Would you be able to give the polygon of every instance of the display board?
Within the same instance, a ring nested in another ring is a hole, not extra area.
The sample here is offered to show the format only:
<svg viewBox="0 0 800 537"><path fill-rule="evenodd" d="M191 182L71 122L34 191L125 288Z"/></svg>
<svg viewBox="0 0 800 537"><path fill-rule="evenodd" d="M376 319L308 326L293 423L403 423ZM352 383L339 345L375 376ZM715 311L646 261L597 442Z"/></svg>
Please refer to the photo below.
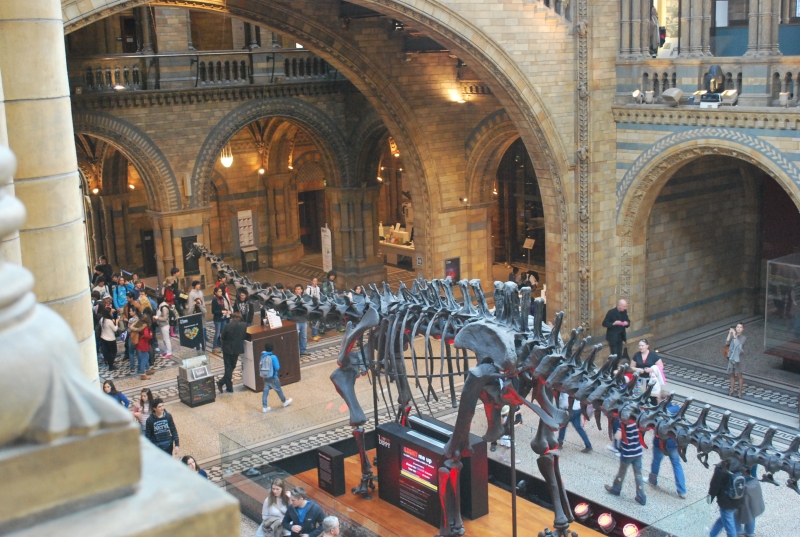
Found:
<svg viewBox="0 0 800 537"><path fill-rule="evenodd" d="M329 446L323 446L317 450L318 458L318 487L322 490L330 494L335 497L345 494L346 487L345 482L344 454L341 452Z"/></svg>
<svg viewBox="0 0 800 537"><path fill-rule="evenodd" d="M199 346L204 336L203 329L203 315L199 313L178 318L177 324L181 347L195 348Z"/></svg>
<svg viewBox="0 0 800 537"><path fill-rule="evenodd" d="M196 380L188 381L178 375L178 388L180 401L192 408L215 401L216 393L215 385L213 376L209 376Z"/></svg>

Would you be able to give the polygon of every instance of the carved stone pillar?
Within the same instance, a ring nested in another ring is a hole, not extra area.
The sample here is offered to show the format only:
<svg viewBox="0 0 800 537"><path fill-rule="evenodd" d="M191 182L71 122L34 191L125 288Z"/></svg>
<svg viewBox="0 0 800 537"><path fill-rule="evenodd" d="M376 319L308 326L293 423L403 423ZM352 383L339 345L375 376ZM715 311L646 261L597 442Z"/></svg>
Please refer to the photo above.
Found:
<svg viewBox="0 0 800 537"><path fill-rule="evenodd" d="M631 25L631 57L637 58L642 56L643 52L641 48L642 20L643 16L641 12L642 8L642 2L639 0L632 0Z"/></svg>
<svg viewBox="0 0 800 537"><path fill-rule="evenodd" d="M0 4L0 69L5 75L2 80L9 147L16 153L19 164L14 180L16 196L27 208L27 219L19 234L22 264L35 276L34 291L38 300L54 309L68 322L79 342L84 372L91 378L98 378L88 280L82 200L79 194L80 178L78 172L67 73L61 4L56 0L27 1L8 0Z"/></svg>
<svg viewBox="0 0 800 537"><path fill-rule="evenodd" d="M631 0L621 0L621 10L620 51L620 57L627 58L631 56L631 34L632 30L631 25Z"/></svg>
<svg viewBox="0 0 800 537"><path fill-rule="evenodd" d="M686 0L681 4L680 17L680 51L679 56L684 57L688 57L690 54L691 30L691 6L690 4L691 0Z"/></svg>
<svg viewBox="0 0 800 537"><path fill-rule="evenodd" d="M269 266L274 267L286 265L297 261L304 255L304 248L300 241L296 184L293 172L263 176L266 192L266 215L268 239L264 248Z"/></svg>
<svg viewBox="0 0 800 537"><path fill-rule="evenodd" d="M153 42L152 19L149 7L145 5L135 9L139 42L138 45L138 51L147 54L153 53Z"/></svg>
<svg viewBox="0 0 800 537"><path fill-rule="evenodd" d="M119 261L117 257L116 248L116 236L114 232L113 211L113 202L111 196L100 196L99 198L103 229L104 244L103 245L105 254L112 265L119 265Z"/></svg>
<svg viewBox="0 0 800 537"><path fill-rule="evenodd" d="M788 0L772 0L772 6L770 18L770 55L775 56L781 55L779 48L779 30L781 15L781 8L782 4L789 4Z"/></svg>
<svg viewBox="0 0 800 537"><path fill-rule="evenodd" d="M170 269L175 266L172 232L172 219L163 217L161 219L161 229L163 257L163 268L164 278L170 275Z"/></svg>
<svg viewBox="0 0 800 537"><path fill-rule="evenodd" d="M163 269L164 265L163 262L164 256L163 243L160 219L157 213L150 213L152 221L156 263L158 283L163 282L165 275Z"/></svg>
<svg viewBox="0 0 800 537"><path fill-rule="evenodd" d="M642 15L641 20L640 45L643 56L649 58L650 56L650 26L651 16L652 0L634 0L641 3L641 7Z"/></svg>
<svg viewBox="0 0 800 537"><path fill-rule="evenodd" d="M377 235L378 217L378 198L381 186L358 188L326 188L326 196L330 204L332 222L328 223L332 231L333 266L343 287L350 287L359 284L379 283L385 279L385 270L382 257L378 255L379 240Z"/></svg>
<svg viewBox="0 0 800 537"><path fill-rule="evenodd" d="M689 56L692 57L699 57L703 55L702 51L703 0L688 0L689 2L691 12L690 29Z"/></svg>
<svg viewBox="0 0 800 537"><path fill-rule="evenodd" d="M758 43L759 21L758 15L759 7L759 0L749 0L748 7L748 45L747 50L744 56L755 56L758 51Z"/></svg>
<svg viewBox="0 0 800 537"><path fill-rule="evenodd" d="M702 0L702 11L703 15L702 24L702 52L703 56L713 56L710 49L710 30L711 26L712 4L711 5L712 0Z"/></svg>
<svg viewBox="0 0 800 537"><path fill-rule="evenodd" d="M771 28L772 0L760 0L759 5L759 19L758 42L758 56L771 55L771 45L770 41L771 35Z"/></svg>

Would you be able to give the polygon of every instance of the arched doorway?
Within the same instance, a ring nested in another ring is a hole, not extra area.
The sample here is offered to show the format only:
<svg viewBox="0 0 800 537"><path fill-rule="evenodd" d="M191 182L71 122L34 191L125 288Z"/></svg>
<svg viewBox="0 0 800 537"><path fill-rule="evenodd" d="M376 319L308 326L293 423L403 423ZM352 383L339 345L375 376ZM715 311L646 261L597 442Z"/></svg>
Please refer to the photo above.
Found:
<svg viewBox="0 0 800 537"><path fill-rule="evenodd" d="M492 243L495 263L502 263L508 266L518 266L527 270L534 271L539 275L545 274L545 220L541 194L535 170L527 151L521 139L517 139L506 151L497 169L495 182L492 193L496 200L492 213Z"/></svg>

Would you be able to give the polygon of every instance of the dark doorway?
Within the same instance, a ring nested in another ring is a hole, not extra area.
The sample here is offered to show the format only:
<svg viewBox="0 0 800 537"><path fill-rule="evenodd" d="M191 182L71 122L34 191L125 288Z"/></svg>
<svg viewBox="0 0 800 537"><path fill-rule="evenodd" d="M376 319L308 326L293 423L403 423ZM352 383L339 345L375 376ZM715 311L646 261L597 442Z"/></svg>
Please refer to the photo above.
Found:
<svg viewBox="0 0 800 537"><path fill-rule="evenodd" d="M145 276L152 276L157 274L156 252L154 240L154 235L152 230L144 231L143 229L142 234L142 242L143 268Z"/></svg>
<svg viewBox="0 0 800 537"><path fill-rule="evenodd" d="M324 222L320 222L324 214L324 190L316 190L298 193L298 203L300 234L300 240L304 247L306 253L316 253L321 252L321 239L320 230Z"/></svg>
<svg viewBox="0 0 800 537"><path fill-rule="evenodd" d="M133 53L137 52L136 31L136 20L132 17L120 18L122 42L122 53Z"/></svg>
<svg viewBox="0 0 800 537"><path fill-rule="evenodd" d="M533 166L523 143L520 138L510 146L500 163L497 173L497 192L493 228L495 229L493 243L496 263L539 265L543 266L545 258L545 242L544 215L540 191ZM533 240L533 248L526 249L526 240L529 247Z"/></svg>
<svg viewBox="0 0 800 537"><path fill-rule="evenodd" d="M181 238L184 264L184 276L197 275L200 273L199 266L199 258L195 257L187 258L187 257L193 246L197 241L197 236L189 236Z"/></svg>

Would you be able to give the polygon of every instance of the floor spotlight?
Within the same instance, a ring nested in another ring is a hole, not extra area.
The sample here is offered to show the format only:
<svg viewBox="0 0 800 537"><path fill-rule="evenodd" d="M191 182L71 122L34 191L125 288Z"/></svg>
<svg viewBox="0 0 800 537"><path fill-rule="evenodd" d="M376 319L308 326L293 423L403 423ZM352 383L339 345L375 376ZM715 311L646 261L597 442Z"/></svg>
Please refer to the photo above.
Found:
<svg viewBox="0 0 800 537"><path fill-rule="evenodd" d="M624 526L622 531L623 537L639 537L640 532L637 526L633 523L629 523Z"/></svg>
<svg viewBox="0 0 800 537"><path fill-rule="evenodd" d="M607 534L614 530L616 524L615 520L611 514L606 512L601 514L598 518L598 525L603 532Z"/></svg>
<svg viewBox="0 0 800 537"><path fill-rule="evenodd" d="M583 522L593 515L591 509L587 503L583 502L576 505L573 510L575 517L579 522Z"/></svg>
<svg viewBox="0 0 800 537"><path fill-rule="evenodd" d="M641 104L643 100L643 96L641 90L637 89L632 92L632 96L635 104Z"/></svg>
<svg viewBox="0 0 800 537"><path fill-rule="evenodd" d="M651 90L647 90L649 91L645 91L645 99L644 99L646 104L653 104L654 100L654 94L655 92Z"/></svg>

